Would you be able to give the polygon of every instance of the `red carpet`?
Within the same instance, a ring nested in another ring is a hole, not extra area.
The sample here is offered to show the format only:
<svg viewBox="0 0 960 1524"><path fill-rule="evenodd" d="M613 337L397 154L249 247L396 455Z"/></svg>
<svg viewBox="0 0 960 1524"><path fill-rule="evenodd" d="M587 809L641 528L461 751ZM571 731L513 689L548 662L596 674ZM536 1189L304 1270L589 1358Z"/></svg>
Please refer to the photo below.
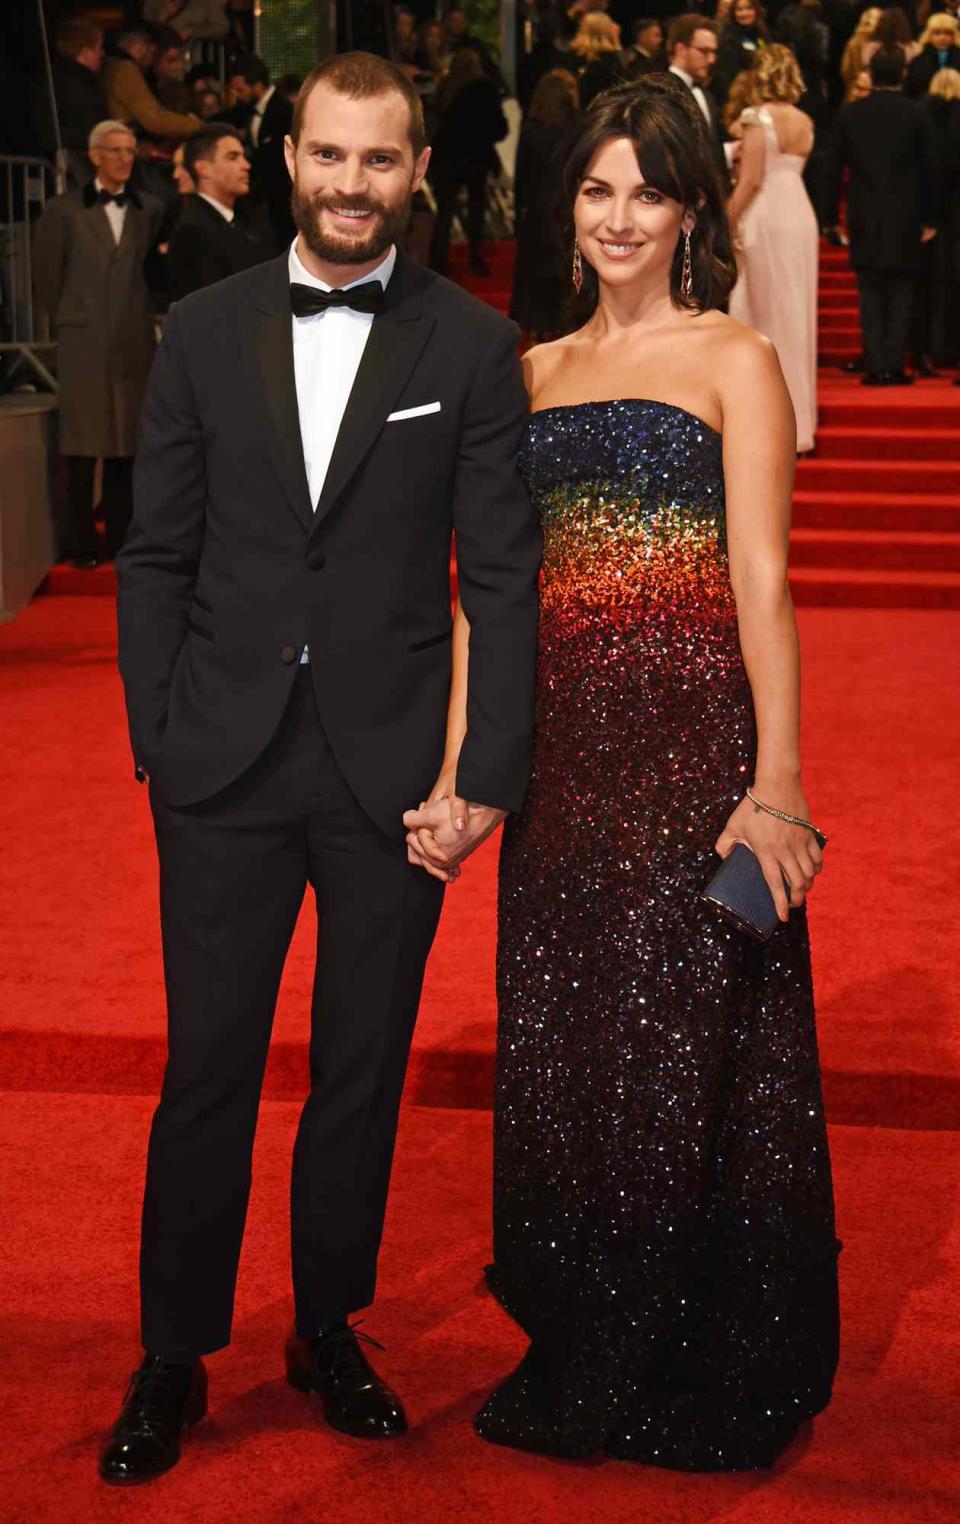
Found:
<svg viewBox="0 0 960 1524"><path fill-rule="evenodd" d="M4 1212L0 1280L5 1336L0 1382L8 1422L0 1488L0 1520L140 1518L182 1521L291 1521L331 1514L352 1524L490 1519L571 1524L590 1509L608 1520L679 1524L722 1519L744 1524L917 1524L960 1517L957 1273L960 1244L960 975L952 921L959 856L956 618L949 608L908 606L955 575L960 515L952 441L960 396L937 383L875 394L825 374L822 453L801 467L793 564L816 606L800 609L806 676L805 745L808 789L831 840L811 914L825 1079L837 1172L845 1326L844 1353L835 1403L770 1476L694 1479L621 1466L557 1464L490 1449L473 1438L468 1419L486 1389L519 1353L516 1334L482 1290L479 1276L489 1252L489 1115L494 1027L493 964L495 845L475 859L449 898L428 979L410 1075L373 1332L390 1346L382 1364L407 1396L416 1428L401 1445L369 1449L325 1432L278 1374L289 1315L286 1202L290 1142L305 1078L313 912L305 908L287 967L270 1067L233 1348L213 1359L213 1409L177 1471L149 1490L117 1495L96 1486L94 1453L135 1355L136 1218L149 1112L162 1065L162 1004L153 854L145 795L131 780L116 662L110 574L55 573L53 590L0 632L0 841L0 933ZM894 431L944 456L880 459Z"/></svg>

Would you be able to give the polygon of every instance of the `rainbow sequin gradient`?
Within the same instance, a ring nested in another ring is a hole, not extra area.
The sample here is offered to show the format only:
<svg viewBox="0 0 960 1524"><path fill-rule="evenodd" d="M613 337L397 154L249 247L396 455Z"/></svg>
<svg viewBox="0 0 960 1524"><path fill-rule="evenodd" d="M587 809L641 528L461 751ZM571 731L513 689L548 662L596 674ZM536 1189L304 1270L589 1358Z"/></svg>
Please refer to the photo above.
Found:
<svg viewBox="0 0 960 1524"><path fill-rule="evenodd" d="M686 1470L769 1466L806 1419L828 1401L837 1355L836 1249L828 1152L820 1086L806 917L795 913L765 949L728 929L698 897L716 864L713 844L754 770L755 723L727 567L721 437L681 408L629 400L542 411L530 419L520 463L546 531L533 777L524 813L506 824L501 856L493 1290L545 1356L548 1375L534 1399L523 1382L507 1382L483 1409L481 1432L536 1435L545 1421L583 1454L595 1450Z"/></svg>

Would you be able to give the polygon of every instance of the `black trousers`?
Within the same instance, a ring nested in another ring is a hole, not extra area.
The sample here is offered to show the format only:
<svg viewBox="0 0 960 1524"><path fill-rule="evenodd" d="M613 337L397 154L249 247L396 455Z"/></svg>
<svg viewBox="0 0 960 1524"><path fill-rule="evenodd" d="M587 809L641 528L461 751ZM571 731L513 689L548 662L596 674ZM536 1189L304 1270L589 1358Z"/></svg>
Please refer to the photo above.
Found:
<svg viewBox="0 0 960 1524"><path fill-rule="evenodd" d="M872 374L903 371L910 336L913 294L915 276L907 272L860 269L857 273L865 370Z"/></svg>
<svg viewBox="0 0 960 1524"><path fill-rule="evenodd" d="M467 215L466 228L469 251L472 256L479 255L484 229L487 171L486 167L441 160L433 171L433 183L437 204L429 258L430 268L444 274L447 268L451 227L461 188L465 187L467 194Z"/></svg>
<svg viewBox="0 0 960 1524"><path fill-rule="evenodd" d="M65 553L77 557L106 554L112 559L119 552L129 527L133 508L132 485L133 457L104 458L101 505L104 517L105 544L101 545L95 526L93 497L96 457L67 456L67 519L65 527Z"/></svg>
<svg viewBox="0 0 960 1524"><path fill-rule="evenodd" d="M161 876L161 913L169 1030L168 1066L150 1137L141 1247L142 1335L146 1349L172 1360L188 1361L229 1343L237 1268L246 1215L258 1104L282 968L307 884L315 891L319 923L310 1053L310 1093L302 1112L293 1157L291 1218L296 1327L303 1337L372 1301L401 1092L428 954L444 897L441 884L407 862L402 833L388 839L357 805L326 742L307 667L300 668L285 719L267 751L234 786L198 806L174 810L151 792Z"/></svg>

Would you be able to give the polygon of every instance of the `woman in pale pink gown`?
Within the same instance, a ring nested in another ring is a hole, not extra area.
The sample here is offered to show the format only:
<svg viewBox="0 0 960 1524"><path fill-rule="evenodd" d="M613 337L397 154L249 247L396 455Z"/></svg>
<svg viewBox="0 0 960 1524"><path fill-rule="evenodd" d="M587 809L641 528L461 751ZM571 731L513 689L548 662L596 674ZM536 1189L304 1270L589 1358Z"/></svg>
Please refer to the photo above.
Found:
<svg viewBox="0 0 960 1524"><path fill-rule="evenodd" d="M805 87L794 56L786 47L770 44L762 53L753 76L755 104L741 114L742 143L737 184L730 202L731 222L738 235L739 278L730 300L730 315L766 335L777 350L796 416L798 452L812 450L816 427L816 386L818 223L801 175L813 144L813 123L795 106Z"/></svg>

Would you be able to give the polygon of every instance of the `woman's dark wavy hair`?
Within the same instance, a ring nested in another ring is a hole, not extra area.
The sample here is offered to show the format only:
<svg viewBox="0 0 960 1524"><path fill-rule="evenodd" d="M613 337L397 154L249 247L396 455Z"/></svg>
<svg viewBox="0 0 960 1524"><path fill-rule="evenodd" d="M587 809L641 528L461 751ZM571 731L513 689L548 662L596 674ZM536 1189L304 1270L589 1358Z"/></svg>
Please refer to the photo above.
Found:
<svg viewBox="0 0 960 1524"><path fill-rule="evenodd" d="M693 293L688 299L681 294L683 239L679 237L669 279L672 299L677 306L701 312L722 307L737 280L737 267L722 185L701 112L689 90L672 75L652 73L635 82L615 86L598 96L585 114L567 155L563 177L563 192L571 257L573 246L573 208L579 189L597 152L608 141L626 138L632 142L644 183L697 212L696 228L692 239ZM596 304L599 283L591 266L583 260L584 282L576 313L583 321Z"/></svg>

